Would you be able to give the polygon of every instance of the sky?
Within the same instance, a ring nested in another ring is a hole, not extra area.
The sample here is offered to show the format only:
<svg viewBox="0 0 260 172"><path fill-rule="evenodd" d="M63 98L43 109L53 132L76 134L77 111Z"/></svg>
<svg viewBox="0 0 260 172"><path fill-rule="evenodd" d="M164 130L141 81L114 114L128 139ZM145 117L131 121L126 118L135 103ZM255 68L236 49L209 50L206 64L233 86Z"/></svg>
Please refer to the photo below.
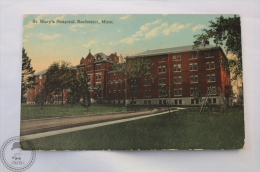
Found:
<svg viewBox="0 0 260 172"><path fill-rule="evenodd" d="M69 62L75 66L79 64L81 58L87 56L90 50L92 55L102 52L108 55L115 52L119 55L125 56L140 53L149 50L174 47L192 45L194 40L194 35L202 33L202 29L208 29L209 21L214 20L222 14L210 15L184 15L150 14L131 15L131 14L114 15L110 14L106 15L78 15L45 15L37 14L33 15L24 15L23 33L23 45L30 59L32 59L31 63L36 73L48 68L53 61L59 61L64 60ZM222 15L225 17L232 17L235 15ZM108 22L102 24L102 19ZM212 46L214 42L209 41ZM57 23L58 20L64 23Z"/></svg>

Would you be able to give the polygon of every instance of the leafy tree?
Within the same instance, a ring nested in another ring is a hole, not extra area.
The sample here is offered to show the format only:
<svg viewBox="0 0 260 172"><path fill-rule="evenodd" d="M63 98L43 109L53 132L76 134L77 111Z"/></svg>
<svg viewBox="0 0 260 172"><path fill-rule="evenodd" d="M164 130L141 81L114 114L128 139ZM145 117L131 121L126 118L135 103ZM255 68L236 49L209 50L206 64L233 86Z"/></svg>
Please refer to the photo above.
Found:
<svg viewBox="0 0 260 172"><path fill-rule="evenodd" d="M126 57L126 62L122 63L114 63L112 66L112 70L119 71L123 71L125 74L126 78L128 78L128 84L130 85L132 98L132 104L133 106L134 102L135 93L138 83L144 76L148 77L153 80L154 78L153 73L152 75L151 70L153 65L150 60L151 59L143 58L144 57L130 58Z"/></svg>
<svg viewBox="0 0 260 172"><path fill-rule="evenodd" d="M63 104L64 94L64 90L67 89L69 89L74 83L76 76L76 70L72 69L70 63L65 61L60 61L62 62L55 62L50 65L46 73L46 81L44 86L47 93L61 94L62 98L62 106Z"/></svg>
<svg viewBox="0 0 260 172"><path fill-rule="evenodd" d="M23 100L23 96L26 92L28 88L30 88L34 87L37 83L35 81L35 76L33 75L35 71L31 65L31 60L28 56L24 48L22 50L22 81L21 81L22 83L21 88L22 86L21 93L21 101Z"/></svg>
<svg viewBox="0 0 260 172"><path fill-rule="evenodd" d="M47 98L46 94L44 90L43 90L38 94L37 94L34 101L36 101L34 102L38 104L41 106L41 110L44 104L45 101L46 103Z"/></svg>
<svg viewBox="0 0 260 172"><path fill-rule="evenodd" d="M211 21L209 21L210 25L209 24L210 29L204 29L202 34L197 35L193 36L197 39L194 43L196 48L199 49L200 47L204 47L209 41L209 39L213 39L213 41L216 45L217 47L220 46L224 46L225 49L227 53L230 53L235 55L237 57L230 59L225 59L223 58L221 62L222 66L225 70L230 71L233 75L232 79L236 80L238 78L242 78L243 71L242 64L242 55L241 36L241 32L240 17L235 15L232 17L225 18L222 16L218 17L215 22Z"/></svg>
<svg viewBox="0 0 260 172"><path fill-rule="evenodd" d="M72 104L72 106L72 108L74 103L79 102L79 101L82 96L83 100L83 104L90 106L91 104L89 89L89 87L88 83L90 80L85 70L83 73L78 74L78 77L73 80L70 85L70 89L68 95L67 103Z"/></svg>
<svg viewBox="0 0 260 172"><path fill-rule="evenodd" d="M90 80L87 73L86 72L85 70L84 73L79 74L78 77L77 82L78 80L78 86L77 91L78 95L81 95L83 99L83 104L87 104L89 107L91 104L90 95L89 91L89 87L88 83Z"/></svg>
<svg viewBox="0 0 260 172"><path fill-rule="evenodd" d="M160 96L165 98L168 106L169 114L170 112L170 106L169 108L170 104L169 100L171 97L171 93L172 91L170 90L174 88L176 84L174 83L173 83L171 84L170 85L169 89L166 88L166 85L162 85L160 89Z"/></svg>
<svg viewBox="0 0 260 172"><path fill-rule="evenodd" d="M193 96L195 100L201 102L202 100L203 95L201 90L198 88L194 91L194 95Z"/></svg>

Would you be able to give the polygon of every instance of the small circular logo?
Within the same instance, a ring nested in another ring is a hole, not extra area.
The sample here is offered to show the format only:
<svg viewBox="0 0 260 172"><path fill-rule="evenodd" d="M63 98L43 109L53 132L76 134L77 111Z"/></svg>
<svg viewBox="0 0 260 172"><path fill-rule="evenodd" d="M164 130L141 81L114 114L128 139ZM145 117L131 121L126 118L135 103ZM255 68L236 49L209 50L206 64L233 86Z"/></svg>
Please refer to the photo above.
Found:
<svg viewBox="0 0 260 172"><path fill-rule="evenodd" d="M35 149L33 145L30 141L23 137L20 137L16 136L18 137L13 137L4 142L4 143L1 148L1 160L5 167L14 172L24 171L28 169L32 166L34 162L36 157L36 153ZM23 150L21 149L22 147L23 149Z"/></svg>

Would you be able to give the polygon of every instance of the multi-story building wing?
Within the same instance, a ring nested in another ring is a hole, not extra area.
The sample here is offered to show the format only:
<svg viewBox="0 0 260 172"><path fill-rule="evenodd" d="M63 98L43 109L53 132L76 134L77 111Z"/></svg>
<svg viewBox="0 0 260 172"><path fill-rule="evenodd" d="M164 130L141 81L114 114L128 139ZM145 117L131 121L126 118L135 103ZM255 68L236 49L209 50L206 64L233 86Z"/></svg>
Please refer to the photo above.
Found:
<svg viewBox="0 0 260 172"><path fill-rule="evenodd" d="M36 79L36 83L39 83L33 88L29 88L27 91L27 104L34 104L35 102L36 95L40 93L44 88L44 84L46 80L46 75L45 75L47 71L47 69L42 71L41 71L35 74L36 78L34 79Z"/></svg>
<svg viewBox="0 0 260 172"><path fill-rule="evenodd" d="M230 88L230 75L220 66L220 58L227 58L221 48L216 48L213 46L208 45L200 50L199 51L195 51L192 45L190 46L186 46L154 50L150 50L128 57L128 59L142 57L151 59L152 65L152 73L154 76L154 82L151 82L144 76L143 81L138 83L135 101L136 104L162 104L166 103L165 98L160 96L160 90L162 85L165 85L170 90L170 83L175 83L175 87L171 91L170 100L171 104L182 105L199 104L194 98L194 93L196 89L200 89L204 95L206 94L208 87L212 87L214 89L221 88L222 91L226 98L230 98L231 91ZM209 100L212 103L219 103L220 97L216 95L216 96ZM130 101L131 93L131 88L128 88L127 100Z"/></svg>
<svg viewBox="0 0 260 172"><path fill-rule="evenodd" d="M108 88L107 88L109 80L108 79L108 71L110 71L113 63L119 63L119 58L116 53L112 53L112 54L108 56L101 52L94 55L92 55L90 51L89 53L86 57L81 59L79 65L77 65L77 72L78 74L83 72L86 71L90 79L89 83L90 89L90 97L96 100L98 99L101 100L106 100L108 95Z"/></svg>

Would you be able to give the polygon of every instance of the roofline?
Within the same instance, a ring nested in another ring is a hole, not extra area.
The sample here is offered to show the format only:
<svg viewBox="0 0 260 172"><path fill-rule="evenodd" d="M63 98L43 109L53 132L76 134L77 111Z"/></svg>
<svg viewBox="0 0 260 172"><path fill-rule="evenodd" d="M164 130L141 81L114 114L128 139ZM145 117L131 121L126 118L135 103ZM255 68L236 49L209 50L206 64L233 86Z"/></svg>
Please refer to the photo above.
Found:
<svg viewBox="0 0 260 172"><path fill-rule="evenodd" d="M145 55L136 55L135 57L135 55L127 57L126 58L126 59L129 58L144 57L152 56L157 55L161 55L174 53L189 52L187 51L172 51L168 52L162 53L157 53ZM211 49L215 49L215 48L219 49L220 48L222 51L224 53L221 47L212 47L210 48L205 48L198 50L201 51ZM198 51L196 50L190 50L193 51ZM152 49L151 51L153 51Z"/></svg>

